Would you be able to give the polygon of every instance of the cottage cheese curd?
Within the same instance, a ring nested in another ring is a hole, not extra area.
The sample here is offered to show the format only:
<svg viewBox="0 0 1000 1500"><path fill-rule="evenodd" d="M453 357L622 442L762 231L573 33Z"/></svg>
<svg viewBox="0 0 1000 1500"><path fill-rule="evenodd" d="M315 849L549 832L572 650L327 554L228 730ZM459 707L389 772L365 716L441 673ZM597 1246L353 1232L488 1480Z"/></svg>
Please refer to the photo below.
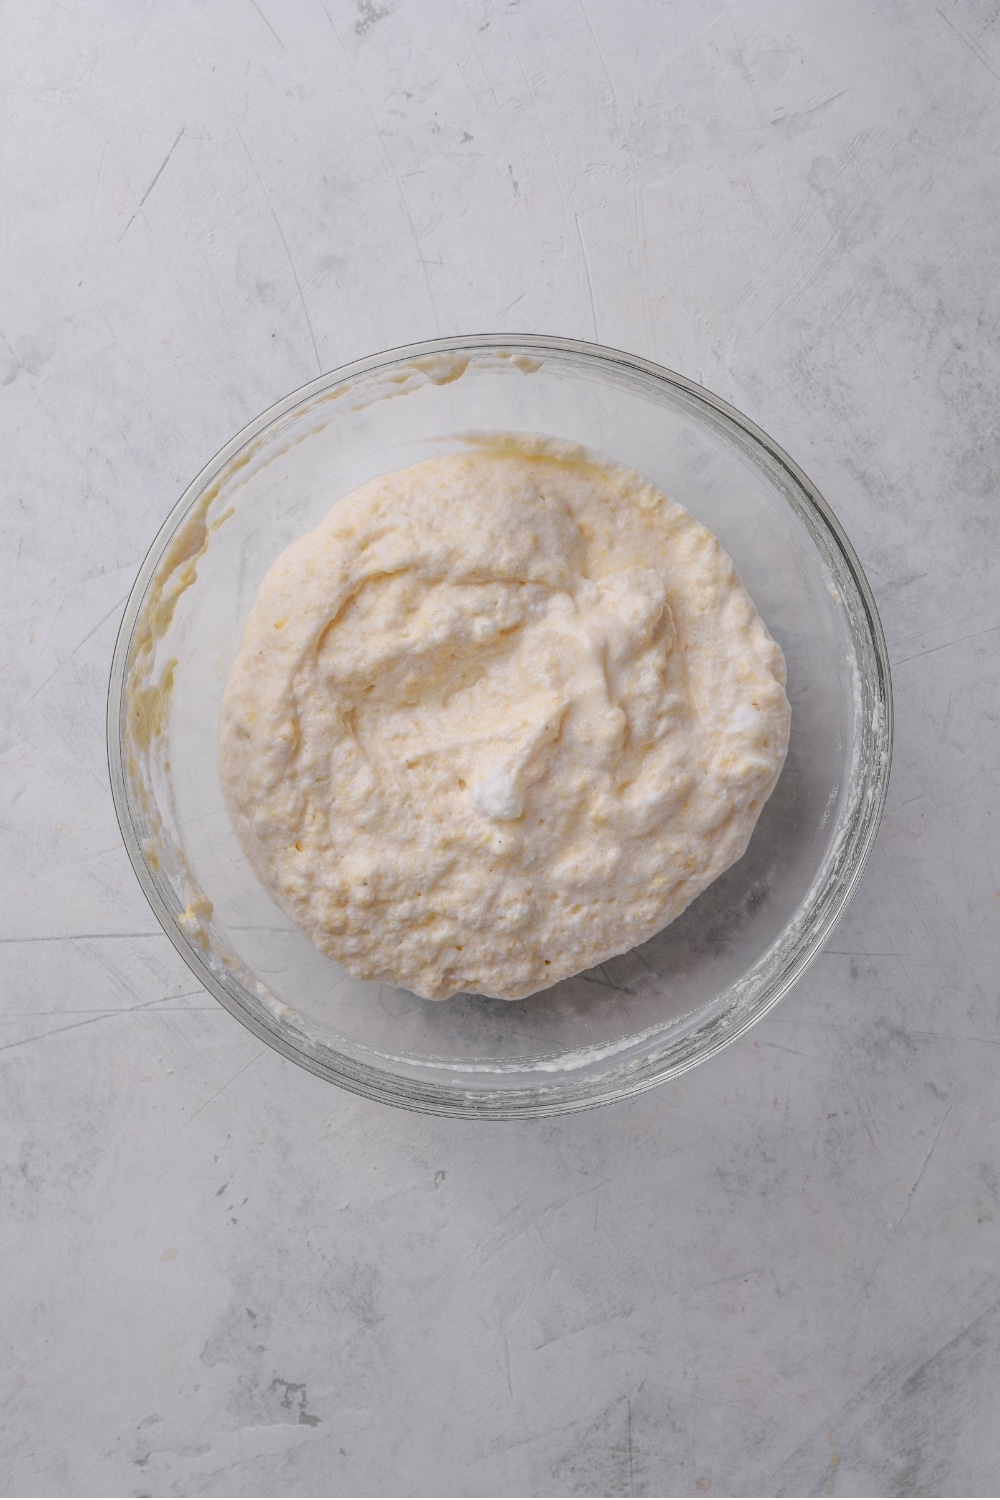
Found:
<svg viewBox="0 0 1000 1500"><path fill-rule="evenodd" d="M259 587L224 697L220 737L220 776L237 837L265 888L317 946L358 977L382 979L432 999L467 990L507 998L523 997L644 941L675 917L742 853L786 756L790 718L783 658L715 536L638 474L551 440L497 437L468 452L448 454L375 479L336 504L322 523L283 552Z"/></svg>

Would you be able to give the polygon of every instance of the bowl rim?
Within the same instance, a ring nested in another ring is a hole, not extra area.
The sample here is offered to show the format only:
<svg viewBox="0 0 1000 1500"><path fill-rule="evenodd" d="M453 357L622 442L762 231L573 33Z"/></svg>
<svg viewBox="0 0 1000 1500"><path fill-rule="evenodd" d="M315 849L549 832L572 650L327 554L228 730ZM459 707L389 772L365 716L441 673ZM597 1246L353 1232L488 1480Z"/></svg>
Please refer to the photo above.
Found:
<svg viewBox="0 0 1000 1500"><path fill-rule="evenodd" d="M893 698L888 650L876 602L857 554L828 502L798 464L762 429L731 404L693 380L654 361L606 345L554 335L501 333L456 335L397 346L344 364L307 382L271 405L237 432L197 473L167 514L147 550L126 601L113 652L107 699L107 758L115 811L125 848L146 899L167 937L198 979L225 1008L262 1041L307 1070L354 1093L414 1111L471 1118L501 1119L546 1116L590 1108L633 1096L683 1074L737 1040L776 1006L817 958L851 900L871 856L887 797L893 746ZM248 1011L222 983L178 925L157 888L131 816L122 739L124 697L133 635L148 588L176 529L236 456L282 417L339 384L352 382L381 368L440 355L502 352L536 355L571 355L664 384L741 430L789 477L835 546L858 592L867 641L872 649L876 695L882 714L883 755L869 771L860 825L849 867L837 875L837 888L809 938L769 988L745 1013L720 1025L709 1021L704 1045L663 1065L636 1069L625 1083L603 1074L590 1088L473 1088L418 1082L325 1048L324 1055L294 1044L265 1014Z"/></svg>

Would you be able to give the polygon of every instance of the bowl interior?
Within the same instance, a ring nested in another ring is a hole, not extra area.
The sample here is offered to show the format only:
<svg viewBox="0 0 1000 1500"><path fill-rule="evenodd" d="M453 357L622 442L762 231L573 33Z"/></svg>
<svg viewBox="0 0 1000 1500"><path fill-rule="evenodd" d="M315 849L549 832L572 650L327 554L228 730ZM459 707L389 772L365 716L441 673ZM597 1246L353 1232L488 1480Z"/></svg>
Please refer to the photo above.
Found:
<svg viewBox="0 0 1000 1500"><path fill-rule="evenodd" d="M109 722L113 782L126 841L156 913L190 964L224 1004L289 1056L349 1087L412 1107L467 1113L549 1112L631 1093L700 1060L744 1029L785 991L828 933L865 861L884 797L890 737L888 671L877 618L859 567L822 502L782 452L719 401L664 370L592 347L528 339L471 339L396 352L315 383L251 424L189 489L157 539L130 600L116 654ZM217 775L217 724L221 695L256 588L281 548L317 522L338 498L379 473L462 446L470 434L499 430L537 432L586 445L647 475L717 533L786 658L792 719L788 761L743 859L648 944L526 1000L507 1003L470 995L435 1004L377 982L358 981L316 950L264 893L237 845ZM153 694L157 710L137 732L133 706L142 693Z"/></svg>

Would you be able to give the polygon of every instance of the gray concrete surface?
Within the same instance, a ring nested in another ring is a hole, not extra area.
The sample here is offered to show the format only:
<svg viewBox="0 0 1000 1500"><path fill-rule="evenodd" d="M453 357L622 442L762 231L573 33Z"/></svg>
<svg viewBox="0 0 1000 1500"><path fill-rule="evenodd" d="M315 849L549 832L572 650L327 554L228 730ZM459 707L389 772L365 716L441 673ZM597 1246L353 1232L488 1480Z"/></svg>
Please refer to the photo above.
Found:
<svg viewBox="0 0 1000 1500"><path fill-rule="evenodd" d="M0 1081L0 1487L21 1495L995 1495L1000 1477L1000 1088L998 642L1000 8L983 0L906 4L603 0L220 0L220 4L26 1L2 7L2 387ZM859 895L823 957L772 1017L713 1063L632 1103L557 1121L482 1125L414 1117L341 1094L267 1051L196 987L148 912L122 849L107 787L103 729L107 672L120 609L145 548L184 484L236 428L317 371L406 340L490 328L582 335L662 360L730 399L785 445L830 498L869 571L891 646L898 718L894 776L880 841Z"/></svg>

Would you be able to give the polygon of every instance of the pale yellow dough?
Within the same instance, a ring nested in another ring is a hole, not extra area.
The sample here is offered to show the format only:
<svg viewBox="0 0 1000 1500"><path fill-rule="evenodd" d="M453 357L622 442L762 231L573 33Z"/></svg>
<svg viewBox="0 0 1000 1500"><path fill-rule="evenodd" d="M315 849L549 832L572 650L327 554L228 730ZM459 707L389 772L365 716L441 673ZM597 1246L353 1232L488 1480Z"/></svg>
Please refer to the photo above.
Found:
<svg viewBox="0 0 1000 1500"><path fill-rule="evenodd" d="M439 457L375 479L334 505L324 521L281 554L258 590L224 697L220 736L221 780L238 839L267 891L318 947L359 977L381 979L432 999L466 991L520 998L635 946L667 924L742 853L786 756L790 716L783 658L716 538L637 474L551 440L497 439L493 445Z"/></svg>

